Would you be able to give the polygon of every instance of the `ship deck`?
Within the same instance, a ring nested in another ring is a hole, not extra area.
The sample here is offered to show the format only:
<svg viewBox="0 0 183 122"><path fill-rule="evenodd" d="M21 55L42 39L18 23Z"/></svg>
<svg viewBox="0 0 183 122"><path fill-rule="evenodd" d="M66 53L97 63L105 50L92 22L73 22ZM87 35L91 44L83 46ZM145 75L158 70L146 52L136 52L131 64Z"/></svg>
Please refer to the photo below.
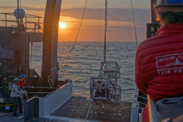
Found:
<svg viewBox="0 0 183 122"><path fill-rule="evenodd" d="M47 118L32 118L28 121L27 122L33 121L36 122L66 122L73 121L77 120L77 122L85 121L89 107L90 103L91 102L84 97L73 96L65 103L57 109ZM88 120L93 122L93 121L112 122L130 122L131 111L131 107L132 103L130 102L121 102L121 105L115 106L105 105L107 106L92 105L91 108L88 118ZM8 114L8 115L0 117L1 122L24 122L24 120L22 119L15 118L11 115L13 114Z"/></svg>
<svg viewBox="0 0 183 122"><path fill-rule="evenodd" d="M121 105L120 105L113 107L110 105L104 106L102 107L98 105L92 105L91 108L88 118L88 120L95 121L112 122L130 122L131 111L131 107L132 103L130 102L121 102ZM64 117L70 118L77 119L85 120L86 118L90 103L91 102L84 97L79 97L73 96L64 104L51 114L51 116Z"/></svg>
<svg viewBox="0 0 183 122"><path fill-rule="evenodd" d="M15 118L15 116L14 118L12 113L7 113L9 114L5 113L1 113L0 111L0 122L24 122L24 120L22 119L18 119L18 117Z"/></svg>

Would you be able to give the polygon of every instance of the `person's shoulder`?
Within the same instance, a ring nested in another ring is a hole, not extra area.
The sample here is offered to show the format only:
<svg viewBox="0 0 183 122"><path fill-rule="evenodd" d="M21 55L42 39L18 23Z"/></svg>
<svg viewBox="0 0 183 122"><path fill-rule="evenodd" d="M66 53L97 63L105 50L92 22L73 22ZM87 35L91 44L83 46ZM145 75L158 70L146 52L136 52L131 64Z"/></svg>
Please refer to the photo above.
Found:
<svg viewBox="0 0 183 122"><path fill-rule="evenodd" d="M13 84L12 87L13 88L17 87L17 85Z"/></svg>
<svg viewBox="0 0 183 122"><path fill-rule="evenodd" d="M137 49L137 52L139 52L148 48L152 46L153 43L157 43L156 42L158 39L158 35L151 37L145 40L140 43Z"/></svg>

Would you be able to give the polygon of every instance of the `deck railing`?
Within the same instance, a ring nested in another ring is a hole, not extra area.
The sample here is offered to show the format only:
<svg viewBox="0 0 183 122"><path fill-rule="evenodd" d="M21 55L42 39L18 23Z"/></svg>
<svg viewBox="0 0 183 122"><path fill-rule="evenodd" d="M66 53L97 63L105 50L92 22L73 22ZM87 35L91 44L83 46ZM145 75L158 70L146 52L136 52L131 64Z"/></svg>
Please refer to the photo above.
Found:
<svg viewBox="0 0 183 122"><path fill-rule="evenodd" d="M158 112L157 111L155 103L151 100L150 96L148 94L148 110L149 118L149 122L159 122Z"/></svg>

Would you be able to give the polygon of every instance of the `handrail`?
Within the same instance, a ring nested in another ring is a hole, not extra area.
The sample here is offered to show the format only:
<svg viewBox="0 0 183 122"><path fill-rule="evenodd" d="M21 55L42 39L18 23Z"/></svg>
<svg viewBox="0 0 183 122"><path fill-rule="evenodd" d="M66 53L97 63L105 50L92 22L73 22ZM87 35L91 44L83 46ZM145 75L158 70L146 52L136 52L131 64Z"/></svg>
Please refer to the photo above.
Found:
<svg viewBox="0 0 183 122"><path fill-rule="evenodd" d="M149 122L159 122L159 119L156 107L155 103L151 100L150 96L148 94L148 110L149 118Z"/></svg>
<svg viewBox="0 0 183 122"><path fill-rule="evenodd" d="M53 88L49 87L34 87L30 86L26 86L23 88L30 89L58 89L55 87L51 87Z"/></svg>

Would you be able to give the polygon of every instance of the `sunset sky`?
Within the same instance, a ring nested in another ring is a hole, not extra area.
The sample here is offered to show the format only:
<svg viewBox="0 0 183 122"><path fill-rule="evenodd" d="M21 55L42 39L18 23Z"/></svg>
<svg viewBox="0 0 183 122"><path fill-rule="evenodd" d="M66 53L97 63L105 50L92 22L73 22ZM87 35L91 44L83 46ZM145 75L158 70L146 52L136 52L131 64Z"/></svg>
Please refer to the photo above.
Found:
<svg viewBox="0 0 183 122"><path fill-rule="evenodd" d="M108 18L109 23L108 25L107 40L110 41L121 42L123 41L127 42L128 41L135 42L134 35L131 6L130 0L108 0L109 4L109 20ZM104 33L104 0L88 0L87 7L78 41L97 41L99 42L103 41ZM84 6L86 0L62 0L62 8L60 18L60 22L66 22L66 28L62 29L60 27L59 36L59 41L74 41L76 36ZM146 37L146 23L150 22L150 9L149 11L150 4L150 0L133 0L134 5L135 17L137 26L138 42L143 41ZM46 0L21 0L22 6L26 13L27 14L31 14L38 15L44 17L44 12L46 4ZM13 12L16 8L16 0L0 0L0 13L4 13L4 12L8 13ZM4 19L4 15L0 15L0 20ZM0 26L4 25L4 22L0 22ZM10 23L14 25L17 23Z"/></svg>

